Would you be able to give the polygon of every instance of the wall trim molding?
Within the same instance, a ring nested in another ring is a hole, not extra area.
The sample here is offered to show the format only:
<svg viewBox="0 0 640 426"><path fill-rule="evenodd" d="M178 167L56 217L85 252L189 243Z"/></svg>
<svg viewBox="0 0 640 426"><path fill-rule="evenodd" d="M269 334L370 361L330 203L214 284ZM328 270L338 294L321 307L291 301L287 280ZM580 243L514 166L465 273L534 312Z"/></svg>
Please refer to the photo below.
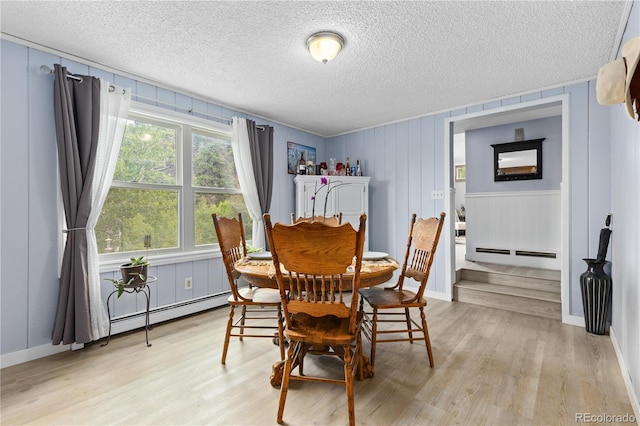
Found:
<svg viewBox="0 0 640 426"><path fill-rule="evenodd" d="M215 308L226 305L228 296L228 292L218 295L205 297L184 303L177 303L173 305L165 306L160 309L150 312L150 322L151 326L188 315L206 311ZM82 349L85 345L61 345L46 344L38 346L32 347L26 349L6 354L0 356L0 367L4 368L34 360L66 351ZM145 317L144 312L137 312L137 313L122 317L112 319L112 336L125 332L138 329L142 334L145 323ZM150 343L153 343L153 328L151 328L149 337ZM145 342L144 337L141 333L141 338L140 343L142 348Z"/></svg>
<svg viewBox="0 0 640 426"><path fill-rule="evenodd" d="M618 362L625 385L635 416L637 422L640 418L640 395L636 395L631 380L628 367L625 362L623 355L617 340L613 324L609 329L609 334Z"/></svg>

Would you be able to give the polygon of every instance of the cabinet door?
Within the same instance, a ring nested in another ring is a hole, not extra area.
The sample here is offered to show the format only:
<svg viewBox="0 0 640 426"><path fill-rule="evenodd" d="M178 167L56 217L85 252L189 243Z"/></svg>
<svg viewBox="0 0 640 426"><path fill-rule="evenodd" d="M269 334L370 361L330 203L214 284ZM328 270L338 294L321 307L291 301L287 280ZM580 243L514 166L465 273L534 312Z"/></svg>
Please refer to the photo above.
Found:
<svg viewBox="0 0 640 426"><path fill-rule="evenodd" d="M348 222L352 224L357 229L359 222L360 215L367 212L367 207L365 203L365 193L366 189L365 185L355 184L340 186L336 188L336 211L342 213L343 217L343 223Z"/></svg>
<svg viewBox="0 0 640 426"><path fill-rule="evenodd" d="M337 204L337 211L341 212L343 215L354 216L352 215L358 216L362 213L367 211L365 203L365 195L366 187L361 184L350 184L335 188Z"/></svg>
<svg viewBox="0 0 640 426"><path fill-rule="evenodd" d="M307 181L303 183L304 211L297 216L309 217L313 215L318 216L322 216L324 212L327 217L336 214L335 205L335 190L333 190L327 195L327 191L328 189L326 185L322 187L320 186L319 179L312 182ZM315 195L315 212L314 209L314 193ZM326 213L325 210L325 199L326 201Z"/></svg>

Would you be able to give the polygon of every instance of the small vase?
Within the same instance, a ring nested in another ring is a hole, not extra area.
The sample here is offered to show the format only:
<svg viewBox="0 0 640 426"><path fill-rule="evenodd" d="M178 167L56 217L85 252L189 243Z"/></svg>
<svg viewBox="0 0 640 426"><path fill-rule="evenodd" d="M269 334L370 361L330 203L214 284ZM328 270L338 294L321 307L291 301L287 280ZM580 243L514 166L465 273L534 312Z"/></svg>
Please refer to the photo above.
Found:
<svg viewBox="0 0 640 426"><path fill-rule="evenodd" d="M603 270L606 261L601 261L594 259L583 259L588 265L587 270L580 276L580 280L586 331L593 334L603 335L606 334L606 324L608 316L612 290L612 280Z"/></svg>

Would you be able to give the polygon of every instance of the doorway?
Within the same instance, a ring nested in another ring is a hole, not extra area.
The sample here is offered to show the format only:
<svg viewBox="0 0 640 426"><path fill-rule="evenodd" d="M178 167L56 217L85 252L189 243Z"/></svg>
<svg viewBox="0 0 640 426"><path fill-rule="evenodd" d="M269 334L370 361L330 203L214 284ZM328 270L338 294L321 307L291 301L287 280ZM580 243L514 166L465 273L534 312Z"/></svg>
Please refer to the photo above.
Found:
<svg viewBox="0 0 640 426"><path fill-rule="evenodd" d="M445 184L445 206L447 214L450 218L455 218L459 203L456 194L456 167L460 161L456 159L454 149L456 135L471 130L527 121L554 116L561 116L562 124L562 182L560 186L561 210L561 244L560 261L562 314L564 318L568 313L569 287L568 283L570 251L568 238L569 232L569 166L569 99L568 95L560 95L543 99L500 107L490 110L482 111L446 118L444 123L445 165L446 163L444 180ZM456 281L456 237L455 220L450 220L444 231L444 246L446 261L446 280L447 296L453 299L453 286Z"/></svg>

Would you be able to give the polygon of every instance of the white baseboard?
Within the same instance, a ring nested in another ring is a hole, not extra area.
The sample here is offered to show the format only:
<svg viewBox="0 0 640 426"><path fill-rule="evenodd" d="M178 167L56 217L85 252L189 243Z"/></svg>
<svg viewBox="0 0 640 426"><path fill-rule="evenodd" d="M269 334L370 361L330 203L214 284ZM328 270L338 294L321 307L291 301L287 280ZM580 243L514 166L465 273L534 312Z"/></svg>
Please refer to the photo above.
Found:
<svg viewBox="0 0 640 426"><path fill-rule="evenodd" d="M585 321L584 317L581 317L573 315L564 315L563 313L562 318L562 323L568 324L580 327L585 327Z"/></svg>
<svg viewBox="0 0 640 426"><path fill-rule="evenodd" d="M38 346L2 355L0 358L0 364L1 368L4 368L34 360L40 358L71 350L71 345L60 345L47 344Z"/></svg>
<svg viewBox="0 0 640 426"><path fill-rule="evenodd" d="M629 370L625 362L617 340L613 326L609 327L609 333L619 365L627 391L634 413L636 420L640 419L640 395L636 395L629 375Z"/></svg>
<svg viewBox="0 0 640 426"><path fill-rule="evenodd" d="M222 294L212 297L206 297L163 307L150 312L150 323L151 325L221 306L227 303L228 294ZM70 350L82 349L84 345L73 344L71 345L60 345L46 344L6 354L0 356L0 368L8 367ZM144 327L145 325L145 317L144 312L140 312L133 315L120 318L112 318L111 336L121 333ZM153 335L151 330L149 338L150 342L152 342Z"/></svg>
<svg viewBox="0 0 640 426"><path fill-rule="evenodd" d="M430 298L451 302L451 296L446 293L439 292L427 290L425 292L425 296L429 298Z"/></svg>

